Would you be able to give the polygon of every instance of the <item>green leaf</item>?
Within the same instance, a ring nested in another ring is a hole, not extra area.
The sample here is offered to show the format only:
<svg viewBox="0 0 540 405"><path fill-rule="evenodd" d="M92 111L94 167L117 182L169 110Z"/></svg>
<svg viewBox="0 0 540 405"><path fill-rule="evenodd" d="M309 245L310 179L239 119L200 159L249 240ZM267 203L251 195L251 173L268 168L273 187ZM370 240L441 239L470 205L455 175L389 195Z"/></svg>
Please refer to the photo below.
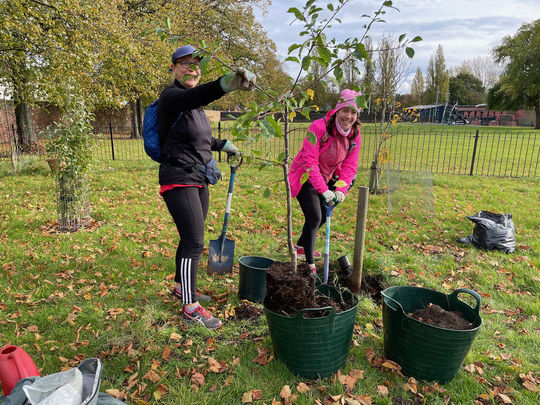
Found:
<svg viewBox="0 0 540 405"><path fill-rule="evenodd" d="M392 7L392 1L387 0L389 1L384 1L383 6L388 7Z"/></svg>
<svg viewBox="0 0 540 405"><path fill-rule="evenodd" d="M406 34L401 34L399 37L399 41L401 44L401 41L405 38Z"/></svg>
<svg viewBox="0 0 540 405"><path fill-rule="evenodd" d="M301 21L305 21L305 19L301 12L297 8L293 7L290 7L287 12L295 15L296 18Z"/></svg>
<svg viewBox="0 0 540 405"><path fill-rule="evenodd" d="M327 5L327 9L331 11L334 11L334 8L332 4L330 3L328 4Z"/></svg>
<svg viewBox="0 0 540 405"><path fill-rule="evenodd" d="M406 53L409 58L413 58L415 53L414 49L410 47L406 47Z"/></svg>
<svg viewBox="0 0 540 405"><path fill-rule="evenodd" d="M296 63L300 63L299 59L296 57L290 56L286 58L285 61L291 61Z"/></svg>
<svg viewBox="0 0 540 405"><path fill-rule="evenodd" d="M338 180L335 184L335 187L338 188L342 188L347 186L347 183L342 180Z"/></svg>
<svg viewBox="0 0 540 405"><path fill-rule="evenodd" d="M311 144L316 145L317 141L316 135L313 132L309 131L308 130L307 138L308 140Z"/></svg>
<svg viewBox="0 0 540 405"><path fill-rule="evenodd" d="M310 120L310 114L309 116L311 109L308 107L304 107L301 112L302 115L308 120Z"/></svg>
<svg viewBox="0 0 540 405"><path fill-rule="evenodd" d="M366 109L368 108L367 102L365 96L361 95L363 96L357 96L355 99L357 106L361 108Z"/></svg>
<svg viewBox="0 0 540 405"><path fill-rule="evenodd" d="M318 52L322 59L328 63L332 60L331 59L332 55L330 50L327 47L321 46L318 47Z"/></svg>
<svg viewBox="0 0 540 405"><path fill-rule="evenodd" d="M309 170L302 174L300 181L302 185L303 184L308 180L309 176Z"/></svg>
<svg viewBox="0 0 540 405"><path fill-rule="evenodd" d="M269 198L271 194L271 190L268 188L266 188L263 193L263 197L265 198Z"/></svg>
<svg viewBox="0 0 540 405"><path fill-rule="evenodd" d="M205 75L207 71L208 63L209 63L211 58L208 56L206 56L202 58L200 62L200 66L201 74L204 75Z"/></svg>
<svg viewBox="0 0 540 405"><path fill-rule="evenodd" d="M274 132L276 137L282 137L281 127L280 126L272 116L268 116L266 117L268 121L272 126L274 128Z"/></svg>
<svg viewBox="0 0 540 405"><path fill-rule="evenodd" d="M411 41L412 42L417 42L422 41L422 38L419 36L414 37Z"/></svg>
<svg viewBox="0 0 540 405"><path fill-rule="evenodd" d="M268 137L274 137L275 135L275 128L268 120L266 116L264 119L260 121L260 124L267 133L268 135Z"/></svg>
<svg viewBox="0 0 540 405"><path fill-rule="evenodd" d="M165 20L165 26L169 31L171 27L171 22L169 17L166 17Z"/></svg>
<svg viewBox="0 0 540 405"><path fill-rule="evenodd" d="M305 56L302 60L302 69L307 70L305 71L309 70L309 69L311 62L311 57L309 56Z"/></svg>
<svg viewBox="0 0 540 405"><path fill-rule="evenodd" d="M295 44L291 45L288 49L288 54L289 54L296 49L300 48L303 46L299 44Z"/></svg>
<svg viewBox="0 0 540 405"><path fill-rule="evenodd" d="M356 45L353 55L358 59L360 60L365 59L370 60L369 56L365 48L364 44L360 43Z"/></svg>
<svg viewBox="0 0 540 405"><path fill-rule="evenodd" d="M339 83L341 81L343 76L343 72L340 66L336 66L334 70L334 76Z"/></svg>
<svg viewBox="0 0 540 405"><path fill-rule="evenodd" d="M284 160L285 156L285 151L281 151L283 152L280 152L277 158L277 160L278 162L282 162Z"/></svg>

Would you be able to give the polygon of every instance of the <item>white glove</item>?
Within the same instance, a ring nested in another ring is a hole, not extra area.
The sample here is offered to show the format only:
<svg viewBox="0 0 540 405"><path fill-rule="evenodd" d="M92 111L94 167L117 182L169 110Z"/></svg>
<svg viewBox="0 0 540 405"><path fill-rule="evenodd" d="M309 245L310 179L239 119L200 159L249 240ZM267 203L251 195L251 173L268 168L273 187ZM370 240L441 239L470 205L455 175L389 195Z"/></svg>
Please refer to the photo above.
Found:
<svg viewBox="0 0 540 405"><path fill-rule="evenodd" d="M345 194L344 193L340 191L336 191L335 194L336 198L336 202L338 203L342 203L343 202L345 198Z"/></svg>
<svg viewBox="0 0 540 405"><path fill-rule="evenodd" d="M222 151L226 152L229 154L235 155L239 155L240 154L239 150L233 143L228 140L227 140L222 149Z"/></svg>
<svg viewBox="0 0 540 405"><path fill-rule="evenodd" d="M336 196L334 192L330 190L328 190L324 192L323 191L322 195L327 205L332 205L334 204L334 200Z"/></svg>
<svg viewBox="0 0 540 405"><path fill-rule="evenodd" d="M250 72L243 68L237 68L235 72L229 73L221 77L220 82L221 87L226 93L230 92L234 90L241 90L248 91L253 89L256 82L256 78L254 74Z"/></svg>

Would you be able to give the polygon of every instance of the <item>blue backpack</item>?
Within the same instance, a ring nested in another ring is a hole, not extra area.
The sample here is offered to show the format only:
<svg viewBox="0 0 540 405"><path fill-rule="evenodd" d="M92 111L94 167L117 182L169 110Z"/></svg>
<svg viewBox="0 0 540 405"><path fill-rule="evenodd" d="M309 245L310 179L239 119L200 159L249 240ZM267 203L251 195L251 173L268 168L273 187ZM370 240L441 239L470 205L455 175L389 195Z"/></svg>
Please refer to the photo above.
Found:
<svg viewBox="0 0 540 405"><path fill-rule="evenodd" d="M143 131L144 149L147 155L153 160L159 163L162 163L161 148L159 138L157 118L158 100L156 100L151 104L149 105L145 111L143 122ZM183 114L181 113L173 124L171 128L175 126Z"/></svg>

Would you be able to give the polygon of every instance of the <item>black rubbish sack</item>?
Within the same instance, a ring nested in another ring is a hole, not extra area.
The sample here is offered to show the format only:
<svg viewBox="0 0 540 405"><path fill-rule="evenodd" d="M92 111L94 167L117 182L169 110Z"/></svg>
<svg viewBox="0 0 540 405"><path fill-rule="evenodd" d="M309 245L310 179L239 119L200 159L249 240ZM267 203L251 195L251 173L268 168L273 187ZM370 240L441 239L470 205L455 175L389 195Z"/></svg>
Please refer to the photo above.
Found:
<svg viewBox="0 0 540 405"><path fill-rule="evenodd" d="M463 243L472 244L477 247L492 250L499 250L508 253L514 252L516 244L515 241L515 230L512 218L512 214L497 214L487 211L479 211L478 213L467 217L470 220L475 223L472 235L459 239L459 242Z"/></svg>

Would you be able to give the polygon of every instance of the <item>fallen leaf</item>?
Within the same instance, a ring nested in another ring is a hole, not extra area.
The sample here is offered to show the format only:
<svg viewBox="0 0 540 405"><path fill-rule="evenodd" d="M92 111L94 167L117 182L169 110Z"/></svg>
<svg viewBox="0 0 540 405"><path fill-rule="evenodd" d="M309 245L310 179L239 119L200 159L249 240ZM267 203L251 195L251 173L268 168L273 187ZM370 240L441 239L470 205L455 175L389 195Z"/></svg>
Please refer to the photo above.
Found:
<svg viewBox="0 0 540 405"><path fill-rule="evenodd" d="M258 346L257 349L258 353L257 355L253 360L253 362L258 364L261 365L267 365L268 363L268 350L267 348L261 349Z"/></svg>
<svg viewBox="0 0 540 405"><path fill-rule="evenodd" d="M306 384L302 382L301 384L300 382L296 388L298 392L303 393L307 392L311 390L309 386Z"/></svg>
<svg viewBox="0 0 540 405"><path fill-rule="evenodd" d="M252 390L251 393L252 393L252 397L254 401L257 400L261 400L262 398L262 391L260 390Z"/></svg>
<svg viewBox="0 0 540 405"><path fill-rule="evenodd" d="M191 382L199 386L203 386L205 382L205 378L202 374L197 371L194 371L191 377Z"/></svg>
<svg viewBox="0 0 540 405"><path fill-rule="evenodd" d="M281 390L280 393L280 397L285 400L288 400L291 396L291 390L289 386L288 385L284 385Z"/></svg>
<svg viewBox="0 0 540 405"><path fill-rule="evenodd" d="M244 392L242 395L242 403L251 403L253 402L252 393L251 391L247 391L249 392Z"/></svg>
<svg viewBox="0 0 540 405"><path fill-rule="evenodd" d="M384 385L378 385L377 388L378 394L383 396L387 396L389 392L388 387L387 387Z"/></svg>
<svg viewBox="0 0 540 405"><path fill-rule="evenodd" d="M155 371L151 370L149 370L146 375L143 376L144 379L148 379L155 383L161 379L161 378Z"/></svg>

